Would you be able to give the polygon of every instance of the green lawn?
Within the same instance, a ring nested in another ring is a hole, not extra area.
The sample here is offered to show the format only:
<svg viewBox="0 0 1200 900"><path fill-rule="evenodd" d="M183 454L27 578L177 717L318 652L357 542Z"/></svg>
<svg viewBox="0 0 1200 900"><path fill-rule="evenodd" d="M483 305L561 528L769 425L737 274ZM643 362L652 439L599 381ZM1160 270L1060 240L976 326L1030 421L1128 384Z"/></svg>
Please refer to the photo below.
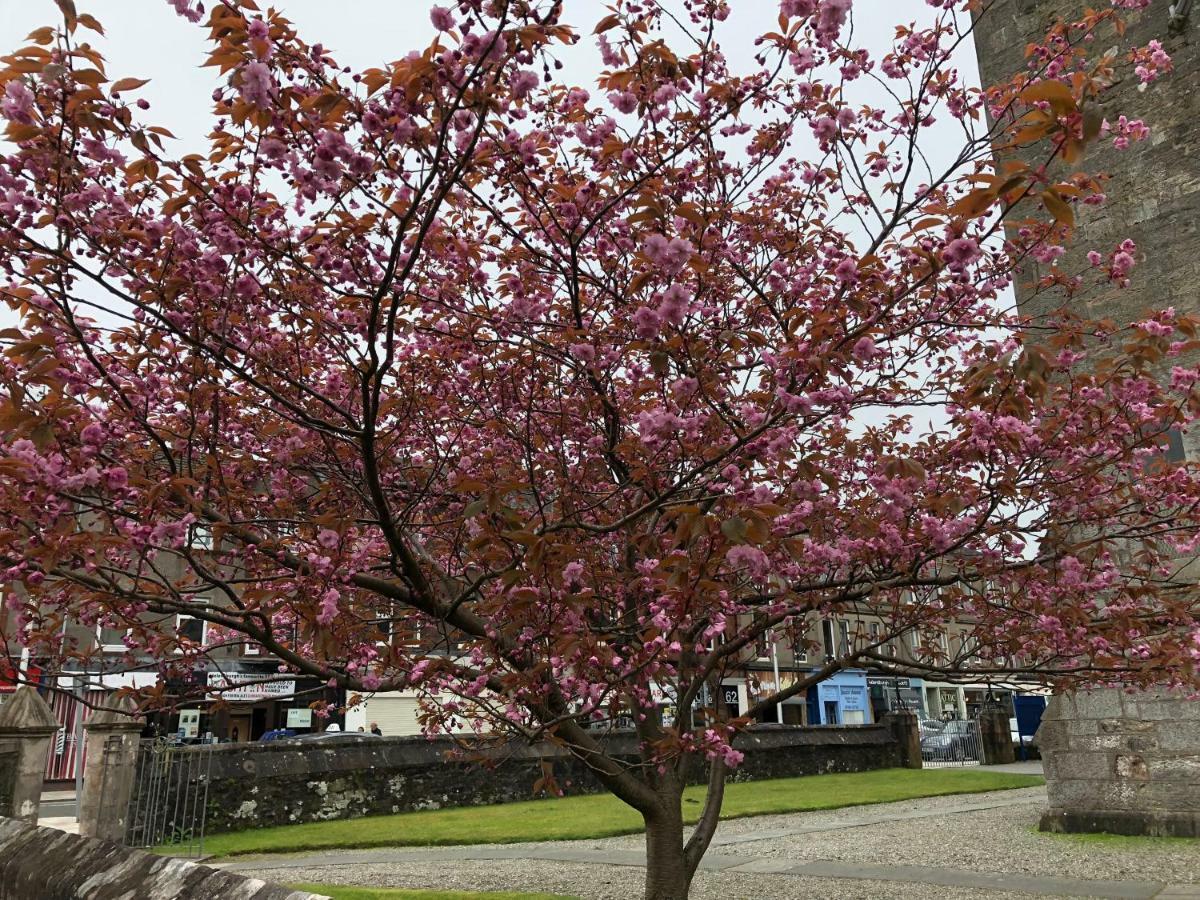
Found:
<svg viewBox="0 0 1200 900"><path fill-rule="evenodd" d="M1044 832L1035 826L1031 830L1039 836L1051 840L1082 844L1099 848L1146 851L1179 849L1193 847L1200 850L1200 838L1184 837L1162 837L1121 835L1108 833L1068 833Z"/></svg>
<svg viewBox="0 0 1200 900"><path fill-rule="evenodd" d="M407 889L385 889L317 884L294 884L292 888L331 897L335 900L574 900L561 895L541 894L531 894L515 892L472 892Z"/></svg>
<svg viewBox="0 0 1200 900"><path fill-rule="evenodd" d="M220 857L250 854L390 846L435 846L596 838L641 832L641 816L611 795L601 794L477 807L467 807L264 828L207 836L204 851ZM1044 779L1035 776L965 769L927 770L895 769L728 784L722 819L779 813L827 809L933 796L1021 788L1044 784ZM692 823L700 814L705 788L697 785L685 792L685 819Z"/></svg>

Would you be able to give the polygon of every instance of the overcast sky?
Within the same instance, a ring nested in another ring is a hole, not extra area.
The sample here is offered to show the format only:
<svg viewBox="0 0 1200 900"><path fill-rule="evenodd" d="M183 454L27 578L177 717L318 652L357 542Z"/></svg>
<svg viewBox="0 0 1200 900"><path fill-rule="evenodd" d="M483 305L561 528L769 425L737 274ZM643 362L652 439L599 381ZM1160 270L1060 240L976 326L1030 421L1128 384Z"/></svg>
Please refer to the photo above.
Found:
<svg viewBox="0 0 1200 900"><path fill-rule="evenodd" d="M180 153L193 151L210 126L211 91L220 83L215 70L199 68L206 52L205 29L182 20L164 0L75 0L78 11L92 13L104 26L108 35L93 41L107 57L109 77L150 77L152 82L137 94L153 104L149 119L172 130L188 147ZM412 49L423 48L434 34L428 15L430 0L259 0L264 9L270 4L283 11L309 43L322 42L340 63L358 70L399 58ZM888 46L896 23L929 22L932 12L924 0L857 0L854 12L855 41L876 52ZM732 14L724 29L722 44L735 69L749 69L756 36L777 27L777 0L731 0ZM0 53L17 48L32 29L61 20L54 0L0 0ZM562 53L564 69L558 74L564 82L590 87L601 66L592 40L586 39ZM566 4L569 20L588 36L594 23L605 14L605 0L573 0ZM965 51L959 64L972 80L976 79L973 54ZM939 136L937 127L929 132L926 151L936 154Z"/></svg>

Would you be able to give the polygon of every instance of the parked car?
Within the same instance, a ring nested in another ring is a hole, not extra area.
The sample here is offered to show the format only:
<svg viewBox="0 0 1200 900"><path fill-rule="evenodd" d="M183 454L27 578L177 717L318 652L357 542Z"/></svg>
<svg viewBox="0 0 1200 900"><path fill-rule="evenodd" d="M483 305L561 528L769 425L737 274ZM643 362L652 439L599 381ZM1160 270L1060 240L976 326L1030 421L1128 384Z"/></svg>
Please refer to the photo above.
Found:
<svg viewBox="0 0 1200 900"><path fill-rule="evenodd" d="M332 742L345 741L348 739L378 739L382 735L376 735L370 732L330 732L326 731L309 733L296 736L293 740Z"/></svg>
<svg viewBox="0 0 1200 900"><path fill-rule="evenodd" d="M920 744L923 759L932 760L946 760L961 761L969 759L977 759L979 755L978 737L973 723L968 721L953 720L942 724L942 729L938 732L922 733Z"/></svg>

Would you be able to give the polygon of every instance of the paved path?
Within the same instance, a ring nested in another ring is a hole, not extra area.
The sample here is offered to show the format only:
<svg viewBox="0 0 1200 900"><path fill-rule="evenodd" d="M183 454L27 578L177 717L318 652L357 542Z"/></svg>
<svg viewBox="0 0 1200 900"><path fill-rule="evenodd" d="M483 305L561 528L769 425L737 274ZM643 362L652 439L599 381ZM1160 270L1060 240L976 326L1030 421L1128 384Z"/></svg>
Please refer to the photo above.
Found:
<svg viewBox="0 0 1200 900"><path fill-rule="evenodd" d="M1200 885L1168 884L1158 881L1086 879L1021 874L991 873L946 867L777 858L768 858L737 852L738 845L799 835L839 831L918 819L970 813L1030 804L1029 797L1008 798L993 796L986 800L968 800L934 809L863 808L861 813L832 823L784 828L718 837L700 865L703 871L755 875L795 876L857 881L872 881L957 888L972 891L999 891L1058 897L1129 898L1136 900L1200 900ZM530 860L553 863L603 866L644 867L644 853L637 850L589 847L577 844L552 845L466 846L430 849L386 849L366 851L339 851L218 864L222 868L262 873L281 881L288 881L287 870L310 870L331 867L400 864L475 863Z"/></svg>
<svg viewBox="0 0 1200 900"><path fill-rule="evenodd" d="M769 875L790 875L839 879L896 882L985 890L1012 891L1057 897L1122 898L1146 900L1153 898L1200 898L1200 885L1170 885L1146 881L1085 880L1011 874L992 874L951 868L897 865L870 865L829 861L779 860L710 851L699 865L703 871ZM644 853L637 851L571 849L555 850L550 849L526 850L518 846L480 848L460 847L431 850L397 850L315 856L218 865L224 869L279 873L276 878L286 882L285 870L388 863L456 863L501 860L530 860L610 866L645 866Z"/></svg>

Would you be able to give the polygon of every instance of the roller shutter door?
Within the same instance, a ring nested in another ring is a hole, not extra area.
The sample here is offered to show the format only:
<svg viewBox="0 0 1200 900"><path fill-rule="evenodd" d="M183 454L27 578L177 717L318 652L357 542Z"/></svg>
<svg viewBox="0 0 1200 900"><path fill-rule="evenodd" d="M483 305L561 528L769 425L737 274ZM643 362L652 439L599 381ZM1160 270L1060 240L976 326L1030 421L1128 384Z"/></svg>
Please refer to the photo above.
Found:
<svg viewBox="0 0 1200 900"><path fill-rule="evenodd" d="M417 718L418 710L417 699L412 696L379 694L373 697L366 703L366 723L368 730L371 722L377 723L384 736L395 736L416 735L421 733Z"/></svg>

